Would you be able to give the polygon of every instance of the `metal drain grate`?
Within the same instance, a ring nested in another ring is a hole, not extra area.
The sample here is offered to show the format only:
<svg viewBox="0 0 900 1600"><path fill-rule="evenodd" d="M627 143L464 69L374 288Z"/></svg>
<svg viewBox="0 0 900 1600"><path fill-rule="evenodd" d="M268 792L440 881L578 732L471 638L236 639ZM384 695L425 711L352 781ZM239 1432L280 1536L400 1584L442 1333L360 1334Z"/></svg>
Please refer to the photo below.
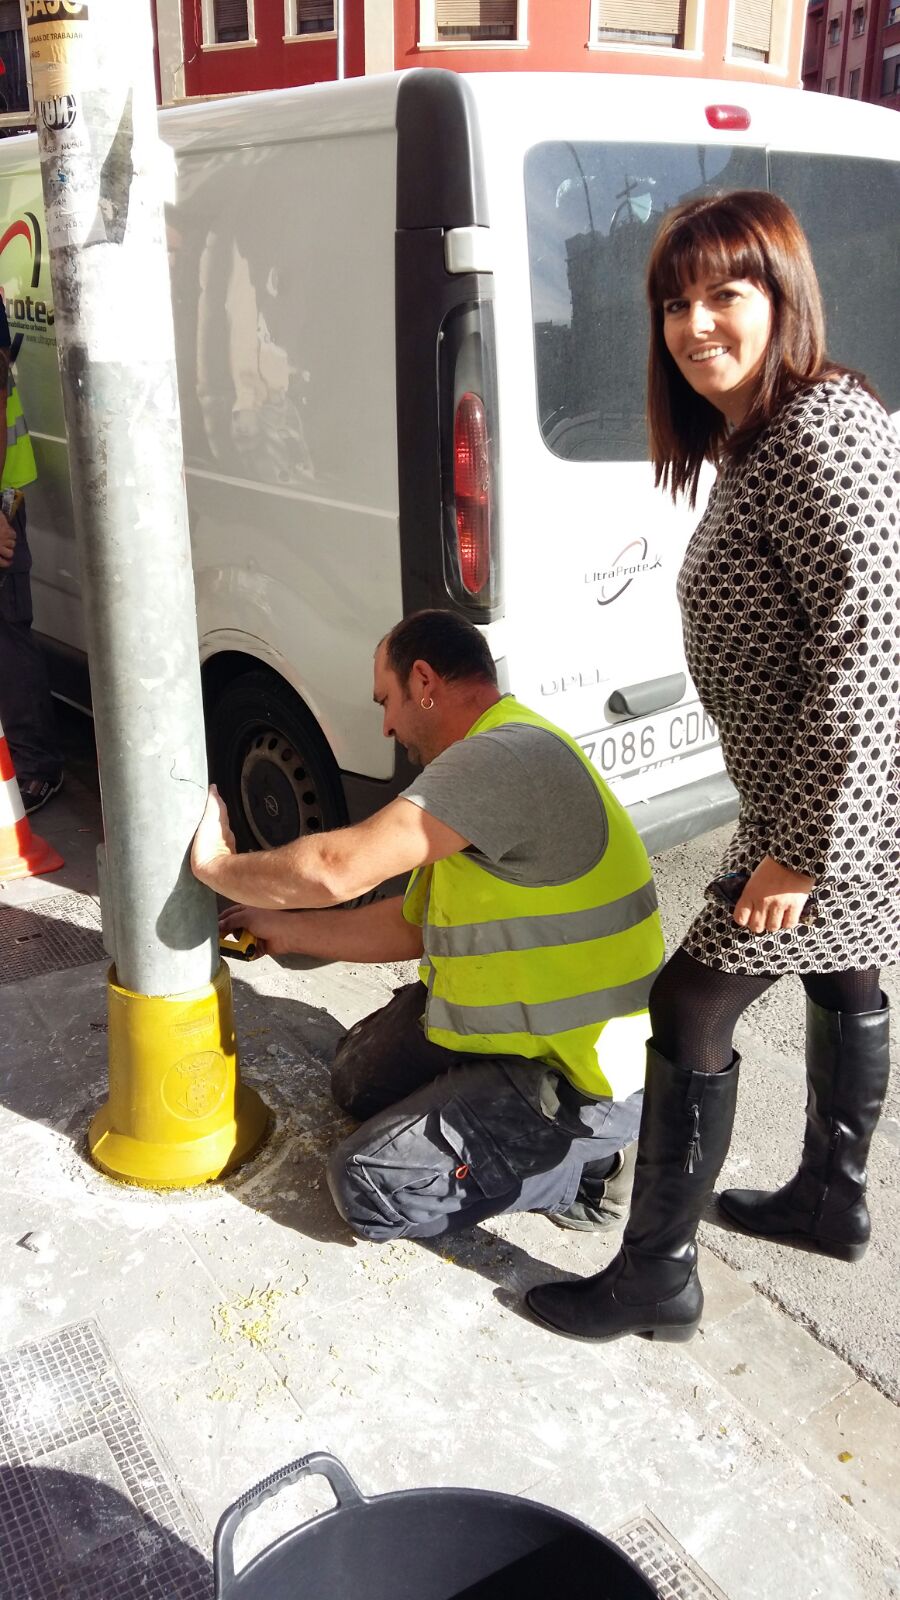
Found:
<svg viewBox="0 0 900 1600"><path fill-rule="evenodd" d="M96 1325L84 1321L0 1357L0 1565L3 1600L135 1600L211 1600L212 1578L210 1565L196 1549L197 1538L189 1512L169 1482L135 1404L125 1388Z"/></svg>
<svg viewBox="0 0 900 1600"><path fill-rule="evenodd" d="M100 935L100 913L96 903L88 896L72 893L23 906L0 907L0 985L78 966L107 957Z"/></svg>
<svg viewBox="0 0 900 1600"><path fill-rule="evenodd" d="M650 1512L644 1511L615 1530L609 1536L640 1568L657 1587L660 1600L728 1600L722 1590L701 1570L678 1542Z"/></svg>

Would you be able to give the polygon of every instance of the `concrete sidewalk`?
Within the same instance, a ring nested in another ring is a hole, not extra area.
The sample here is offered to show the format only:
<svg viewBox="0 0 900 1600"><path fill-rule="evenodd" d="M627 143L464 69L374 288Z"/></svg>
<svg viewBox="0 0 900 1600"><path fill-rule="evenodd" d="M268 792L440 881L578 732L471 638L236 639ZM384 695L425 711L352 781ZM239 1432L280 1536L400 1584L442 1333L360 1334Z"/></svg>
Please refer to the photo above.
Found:
<svg viewBox="0 0 900 1600"><path fill-rule="evenodd" d="M344 1127L328 1093L327 1056L342 1028L384 1000L396 974L381 969L281 967L269 960L232 967L243 1072L275 1112L275 1132L259 1156L229 1181L199 1190L159 1195L114 1185L85 1160L86 1123L106 1093L105 964L99 953L92 859L100 824L87 761L34 824L67 858L54 877L0 886L0 1188L3 1194L0 1365L0 1559L10 1600L143 1594L181 1600L211 1595L210 1533L223 1509L260 1478L311 1450L332 1450L367 1494L446 1483L491 1488L540 1499L622 1539L672 1599L876 1600L900 1594L900 1439L896 1334L862 1361L835 1354L826 1326L802 1327L803 1306L778 1307L773 1286L746 1250L777 1266L777 1250L705 1225L702 1272L708 1309L701 1333L683 1347L629 1339L598 1348L555 1339L520 1314L522 1291L560 1271L595 1272L616 1245L561 1231L540 1215L497 1219L436 1247L355 1243L334 1214L323 1178L323 1156ZM826 1304L860 1297L873 1274L897 1284L896 1234L855 1267L805 1256L810 1293ZM242 1528L241 1558L332 1500L320 1479L265 1504ZM896 1152L888 1139L879 1145L877 1202L896 1199ZM49 1537L56 1567L34 1550Z"/></svg>

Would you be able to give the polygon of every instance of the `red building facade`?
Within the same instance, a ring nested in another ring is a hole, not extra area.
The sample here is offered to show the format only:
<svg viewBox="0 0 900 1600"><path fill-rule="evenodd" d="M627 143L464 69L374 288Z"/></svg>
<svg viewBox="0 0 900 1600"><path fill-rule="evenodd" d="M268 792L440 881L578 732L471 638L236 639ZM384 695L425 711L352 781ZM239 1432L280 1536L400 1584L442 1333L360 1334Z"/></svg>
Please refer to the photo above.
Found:
<svg viewBox="0 0 900 1600"><path fill-rule="evenodd" d="M666 73L799 85L806 0L343 0L343 67L347 76L419 66L453 68L462 71L533 70ZM159 33L161 90L164 103L202 96L320 81L338 76L338 0L155 0Z"/></svg>
<svg viewBox="0 0 900 1600"><path fill-rule="evenodd" d="M802 69L804 87L815 91L861 99L900 111L900 0L811 0L808 10Z"/></svg>
<svg viewBox="0 0 900 1600"><path fill-rule="evenodd" d="M158 93L162 104L422 66L451 68L468 72L505 70L658 73L799 85L807 0L146 0L152 9L156 42ZM0 123L10 128L30 123L33 112L23 40L24 0L0 0Z"/></svg>

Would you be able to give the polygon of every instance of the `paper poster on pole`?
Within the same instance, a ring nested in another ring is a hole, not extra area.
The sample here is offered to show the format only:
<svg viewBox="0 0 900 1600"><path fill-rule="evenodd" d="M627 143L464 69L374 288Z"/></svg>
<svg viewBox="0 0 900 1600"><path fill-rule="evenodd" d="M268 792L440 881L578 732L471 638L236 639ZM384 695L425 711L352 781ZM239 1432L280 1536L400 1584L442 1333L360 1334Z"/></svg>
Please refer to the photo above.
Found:
<svg viewBox="0 0 900 1600"><path fill-rule="evenodd" d="M70 95L93 85L96 73L96 63L90 30L89 5L78 0L24 0L34 100L39 103Z"/></svg>

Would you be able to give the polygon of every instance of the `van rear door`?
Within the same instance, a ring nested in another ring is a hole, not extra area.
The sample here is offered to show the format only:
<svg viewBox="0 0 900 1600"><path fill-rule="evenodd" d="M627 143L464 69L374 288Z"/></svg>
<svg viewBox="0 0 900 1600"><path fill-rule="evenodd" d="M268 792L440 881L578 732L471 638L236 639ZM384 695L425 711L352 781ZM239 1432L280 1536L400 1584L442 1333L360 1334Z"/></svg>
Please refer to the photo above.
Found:
<svg viewBox="0 0 900 1600"><path fill-rule="evenodd" d="M655 487L646 452L645 387L648 316L644 293L645 266L660 217L670 206L701 194L739 188L773 188L795 206L810 235L828 309L830 347L836 359L867 370L891 409L895 408L900 333L888 309L896 304L900 230L896 166L859 156L880 129L882 158L897 153L900 125L871 107L823 108L788 90L670 80L567 80L549 74L537 98L521 83L473 83L481 119L493 246L499 434L499 491L503 514L503 618L492 630L493 651L506 657L514 691L578 738L655 848L663 848L732 816L735 798L724 776L716 729L701 707L685 666L675 583L687 541L703 509L713 471L703 474L696 510L673 504ZM749 107L749 127L716 127L715 104L726 99ZM866 254L866 290L860 290L856 238ZM788 149L795 137L806 140L806 149Z"/></svg>

